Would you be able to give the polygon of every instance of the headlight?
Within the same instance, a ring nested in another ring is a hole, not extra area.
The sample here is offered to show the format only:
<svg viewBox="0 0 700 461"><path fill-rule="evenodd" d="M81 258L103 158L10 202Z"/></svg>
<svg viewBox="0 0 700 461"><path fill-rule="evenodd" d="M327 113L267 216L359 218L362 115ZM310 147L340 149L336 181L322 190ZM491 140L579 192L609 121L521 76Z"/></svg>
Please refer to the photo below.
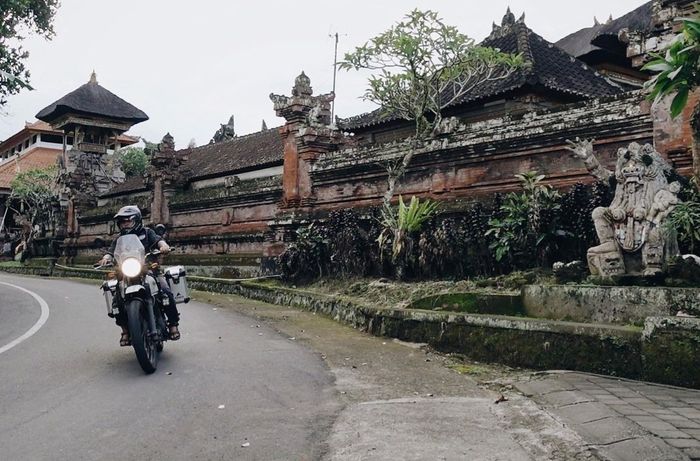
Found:
<svg viewBox="0 0 700 461"><path fill-rule="evenodd" d="M140 274L142 270L142 264L138 259L134 258L127 258L122 262L121 266L121 270L124 275L128 277L134 277Z"/></svg>

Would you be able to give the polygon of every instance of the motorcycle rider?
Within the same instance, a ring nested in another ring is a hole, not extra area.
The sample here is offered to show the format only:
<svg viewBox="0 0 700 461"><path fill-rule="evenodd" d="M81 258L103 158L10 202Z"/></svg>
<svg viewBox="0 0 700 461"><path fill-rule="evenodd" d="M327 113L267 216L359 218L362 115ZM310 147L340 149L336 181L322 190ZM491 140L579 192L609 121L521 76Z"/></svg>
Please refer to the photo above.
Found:
<svg viewBox="0 0 700 461"><path fill-rule="evenodd" d="M130 205L121 208L113 218L119 230L120 236L131 234L137 235L147 252L156 248L163 254L169 253L170 248L166 241L153 230L143 226L141 210L136 206ZM179 323L179 313L171 291L162 277L157 277L161 289L169 298L168 306L164 306L164 312L168 321L170 340L180 340ZM119 313L115 316L116 322L122 329L120 341L120 346L127 346L131 344L126 315L124 309L118 309ZM115 239L108 251L98 263L103 266L112 263L117 239Z"/></svg>

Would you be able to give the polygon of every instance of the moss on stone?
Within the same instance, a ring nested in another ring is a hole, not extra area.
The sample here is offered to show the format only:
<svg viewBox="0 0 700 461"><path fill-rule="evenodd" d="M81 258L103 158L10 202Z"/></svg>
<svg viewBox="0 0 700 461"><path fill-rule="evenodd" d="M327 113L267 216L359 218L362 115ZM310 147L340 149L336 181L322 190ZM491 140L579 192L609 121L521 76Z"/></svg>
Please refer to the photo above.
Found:
<svg viewBox="0 0 700 461"><path fill-rule="evenodd" d="M414 309L423 309L499 315L525 316L526 314L520 296L510 295L477 293L471 292L464 293L450 293L427 297L419 299L411 303L407 308Z"/></svg>

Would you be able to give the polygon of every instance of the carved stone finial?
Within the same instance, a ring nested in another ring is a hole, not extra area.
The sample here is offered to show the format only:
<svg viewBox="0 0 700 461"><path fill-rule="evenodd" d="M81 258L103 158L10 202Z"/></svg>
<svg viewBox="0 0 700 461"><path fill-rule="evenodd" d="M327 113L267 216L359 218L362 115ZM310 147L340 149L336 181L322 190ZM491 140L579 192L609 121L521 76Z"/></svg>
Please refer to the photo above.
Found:
<svg viewBox="0 0 700 461"><path fill-rule="evenodd" d="M210 144L216 143L229 140L234 138L237 136L235 132L235 124L234 115L231 116L226 124L221 124L219 129L215 133L210 141Z"/></svg>
<svg viewBox="0 0 700 461"><path fill-rule="evenodd" d="M297 97L306 96L311 96L313 93L310 80L308 76L307 77L303 70L300 75L295 79L295 84L292 90L292 95Z"/></svg>
<svg viewBox="0 0 700 461"><path fill-rule="evenodd" d="M612 14L610 14L608 20L607 18L606 24L609 24L613 22L613 18Z"/></svg>
<svg viewBox="0 0 700 461"><path fill-rule="evenodd" d="M90 77L89 82L91 84L95 84L99 83L97 81L96 72L93 70Z"/></svg>
<svg viewBox="0 0 700 461"><path fill-rule="evenodd" d="M524 24L525 22L525 12L523 12L517 21L519 23Z"/></svg>
<svg viewBox="0 0 700 461"><path fill-rule="evenodd" d="M507 11L502 20L501 26L505 26L512 25L515 23L515 17L511 10L508 6Z"/></svg>
<svg viewBox="0 0 700 461"><path fill-rule="evenodd" d="M266 123L264 119L262 121L261 131L264 131L268 130L267 124Z"/></svg>
<svg viewBox="0 0 700 461"><path fill-rule="evenodd" d="M600 23L597 18L598 17L594 16L594 24L593 26L595 27L600 25Z"/></svg>
<svg viewBox="0 0 700 461"><path fill-rule="evenodd" d="M175 150L175 144L173 136L168 132L162 139L162 140L159 146L159 150L162 151L171 151Z"/></svg>

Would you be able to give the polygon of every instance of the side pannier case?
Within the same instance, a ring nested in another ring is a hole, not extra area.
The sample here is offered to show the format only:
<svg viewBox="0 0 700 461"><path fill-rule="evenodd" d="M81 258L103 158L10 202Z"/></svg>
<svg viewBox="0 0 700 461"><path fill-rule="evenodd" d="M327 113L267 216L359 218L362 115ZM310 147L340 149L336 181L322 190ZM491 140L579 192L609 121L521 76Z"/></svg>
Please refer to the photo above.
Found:
<svg viewBox="0 0 700 461"><path fill-rule="evenodd" d="M186 276L186 271L184 266L178 266L168 267L165 271L165 277L174 297L176 304L184 303L188 303L190 299Z"/></svg>
<svg viewBox="0 0 700 461"><path fill-rule="evenodd" d="M101 287L103 291L107 309L107 313L109 317L114 317L118 312L118 308L115 306L113 306L113 299L117 289L118 285L118 281L116 280L110 280L104 281Z"/></svg>

